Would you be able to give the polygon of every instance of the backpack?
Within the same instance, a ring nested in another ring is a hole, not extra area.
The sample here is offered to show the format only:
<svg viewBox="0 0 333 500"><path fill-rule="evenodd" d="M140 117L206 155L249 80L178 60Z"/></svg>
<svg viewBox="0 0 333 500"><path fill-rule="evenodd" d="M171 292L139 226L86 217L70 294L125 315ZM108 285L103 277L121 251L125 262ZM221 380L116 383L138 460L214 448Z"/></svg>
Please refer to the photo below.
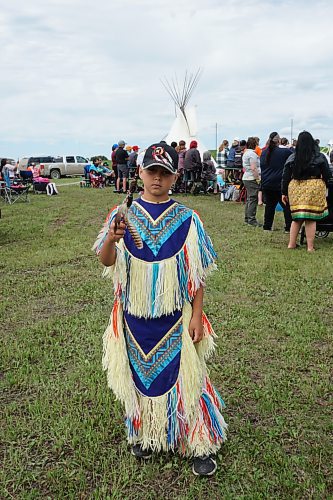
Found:
<svg viewBox="0 0 333 500"><path fill-rule="evenodd" d="M194 182L190 190L190 193L194 195L198 195L201 192L202 186L201 182Z"/></svg>
<svg viewBox="0 0 333 500"><path fill-rule="evenodd" d="M129 156L128 167L134 169L137 167L137 163L138 153L134 152L132 152Z"/></svg>
<svg viewBox="0 0 333 500"><path fill-rule="evenodd" d="M235 189L232 193L232 195L231 200L234 201L239 201L240 194L240 190L236 188L236 185L235 187L234 185Z"/></svg>
<svg viewBox="0 0 333 500"><path fill-rule="evenodd" d="M201 175L201 179L204 180L206 179L209 172L208 173L209 169L209 165L205 162L203 162L202 165Z"/></svg>
<svg viewBox="0 0 333 500"><path fill-rule="evenodd" d="M48 196L58 195L58 191L56 185L53 183L48 183L46 187L46 192Z"/></svg>
<svg viewBox="0 0 333 500"><path fill-rule="evenodd" d="M236 189L237 188L233 185L229 185L229 186L221 191L224 192L224 200L228 201L233 199L233 195Z"/></svg>

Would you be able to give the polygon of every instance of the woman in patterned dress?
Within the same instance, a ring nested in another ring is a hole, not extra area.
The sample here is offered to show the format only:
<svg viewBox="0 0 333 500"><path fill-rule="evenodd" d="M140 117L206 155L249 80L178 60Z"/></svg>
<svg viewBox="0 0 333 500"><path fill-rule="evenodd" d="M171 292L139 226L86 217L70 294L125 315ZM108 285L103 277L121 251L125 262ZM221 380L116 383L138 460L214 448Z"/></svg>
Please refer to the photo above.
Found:
<svg viewBox="0 0 333 500"><path fill-rule="evenodd" d="M326 187L329 180L332 177L326 157L320 151L310 132L304 131L299 134L295 152L286 161L283 173L282 182L282 200L284 204L289 202L293 221L290 230L289 249L295 249L297 239L302 223L305 222L305 228L308 252L313 252L316 227L316 221L328 216L328 211L326 197Z"/></svg>

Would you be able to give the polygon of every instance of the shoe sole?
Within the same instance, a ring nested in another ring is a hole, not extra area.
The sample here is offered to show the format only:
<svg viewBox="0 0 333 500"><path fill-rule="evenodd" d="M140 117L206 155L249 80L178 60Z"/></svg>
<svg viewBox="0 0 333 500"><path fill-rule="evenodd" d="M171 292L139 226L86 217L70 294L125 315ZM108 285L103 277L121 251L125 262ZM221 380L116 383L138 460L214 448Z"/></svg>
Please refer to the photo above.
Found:
<svg viewBox="0 0 333 500"><path fill-rule="evenodd" d="M206 474L200 474L194 470L194 464L192 467L192 471L195 476L200 476L204 477L206 476L210 476L214 475L217 469L217 463L214 459L213 461L215 468L210 472Z"/></svg>

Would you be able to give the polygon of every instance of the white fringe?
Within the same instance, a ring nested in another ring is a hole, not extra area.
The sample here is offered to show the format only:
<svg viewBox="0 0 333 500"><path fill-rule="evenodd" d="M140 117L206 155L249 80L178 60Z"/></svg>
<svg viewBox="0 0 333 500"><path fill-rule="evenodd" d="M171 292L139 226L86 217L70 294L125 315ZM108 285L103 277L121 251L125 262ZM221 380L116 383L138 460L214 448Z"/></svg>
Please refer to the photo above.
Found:
<svg viewBox="0 0 333 500"><path fill-rule="evenodd" d="M103 370L107 371L107 378L108 386L111 388L117 399L121 401L125 406L126 415L136 415L139 409L137 394L132 378L132 374L128 359L125 337L123 330L123 311L119 305L117 321L118 338L113 330L112 317L112 312L108 326L103 336L103 355L102 362Z"/></svg>
<svg viewBox="0 0 333 500"><path fill-rule="evenodd" d="M122 292L128 297L128 302L125 307L128 312L137 317L151 318L169 314L181 308L184 302L184 292L179 282L177 254L167 259L157 262L146 262L131 255L129 278L127 281L127 273L125 255L127 251L122 239L117 245L117 257L115 265L104 269L103 276L113 278L115 294L121 288ZM188 252L189 266L186 279L192 283L194 294L205 282L209 273L218 267L213 263L205 269L202 263L199 247L199 242L197 230L193 219L185 243ZM154 287L153 281L153 264L158 265L158 277ZM152 303L152 293L153 285L155 292L155 299ZM183 247L178 253L185 251Z"/></svg>
<svg viewBox="0 0 333 500"><path fill-rule="evenodd" d="M155 451L166 451L170 449L167 442L168 414L168 393L155 397L148 397L143 395L136 389L133 380L128 358L124 333L122 328L123 320L123 311L119 304L118 315L118 337L113 330L112 316L103 338L104 346L103 369L107 371L108 384L117 398L124 404L126 416L130 419L140 416L141 420L141 427L138 434L129 439L130 444L139 442L144 448L149 448ZM216 452L221 445L212 443L208 432L200 432L192 434L197 422L202 423L202 417L199 403L202 393L207 372L205 360L214 348L214 342L211 335L206 335L200 343L193 344L188 328L192 314L192 306L187 302L183 309L183 342L178 380L185 410L185 417L190 429L189 438L185 450L179 450L189 456L201 456ZM222 427L227 428L222 416L221 416Z"/></svg>

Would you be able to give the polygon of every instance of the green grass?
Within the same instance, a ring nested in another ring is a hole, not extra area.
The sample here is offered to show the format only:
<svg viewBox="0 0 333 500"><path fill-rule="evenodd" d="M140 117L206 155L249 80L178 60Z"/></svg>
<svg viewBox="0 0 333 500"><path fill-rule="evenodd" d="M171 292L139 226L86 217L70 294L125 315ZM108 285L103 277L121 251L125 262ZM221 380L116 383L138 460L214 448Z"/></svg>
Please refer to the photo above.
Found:
<svg viewBox="0 0 333 500"><path fill-rule="evenodd" d="M186 197L179 198L199 211L219 253L219 270L208 282L204 306L219 336L216 353L210 363L211 377L227 403L225 417L229 425L229 439L219 454L219 470L214 478L199 480L192 475L188 462L175 455L158 455L150 463L140 464L129 454L125 440L121 408L107 388L105 376L101 368L101 336L107 323L112 301L110 282L101 278L101 267L90 248L107 212L118 200L111 190L82 189L74 185L61 187L59 197L31 196L31 204L3 205L0 223L1 258L1 299L0 444L0 498L29 499L45 498L58 499L153 499L157 498L190 499L333 498L332 450L332 393L333 269L332 262L333 236L317 242L318 253L308 255L305 250L287 251L281 214L277 212L276 231L270 233L243 225L243 206L230 202L220 203L217 197Z"/></svg>

